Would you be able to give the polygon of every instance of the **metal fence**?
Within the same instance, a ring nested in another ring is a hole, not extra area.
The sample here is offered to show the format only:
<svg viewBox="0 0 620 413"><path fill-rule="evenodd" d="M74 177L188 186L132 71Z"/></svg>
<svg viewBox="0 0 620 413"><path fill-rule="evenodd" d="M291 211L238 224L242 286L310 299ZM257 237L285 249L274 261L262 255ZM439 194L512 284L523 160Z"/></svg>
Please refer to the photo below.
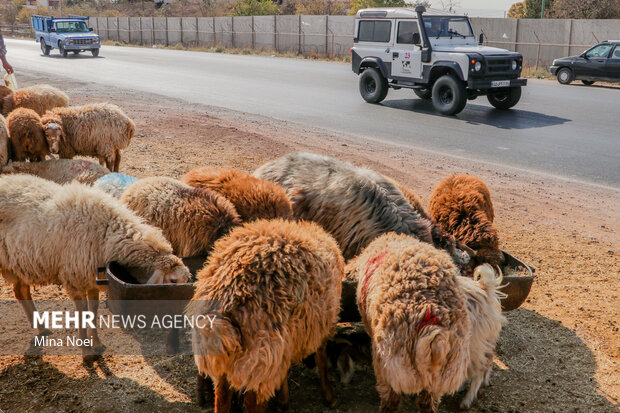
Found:
<svg viewBox="0 0 620 413"><path fill-rule="evenodd" d="M0 25L0 29L4 36L11 37L25 37L30 38L34 37L34 31L31 25L25 24L15 24L13 25Z"/></svg>

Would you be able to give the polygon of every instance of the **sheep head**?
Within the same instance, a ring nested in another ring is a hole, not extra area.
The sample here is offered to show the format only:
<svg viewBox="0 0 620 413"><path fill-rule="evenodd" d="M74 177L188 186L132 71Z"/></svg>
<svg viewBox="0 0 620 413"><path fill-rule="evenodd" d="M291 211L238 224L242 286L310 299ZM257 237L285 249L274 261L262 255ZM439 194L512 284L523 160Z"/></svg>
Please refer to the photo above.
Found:
<svg viewBox="0 0 620 413"><path fill-rule="evenodd" d="M147 284L185 283L189 281L191 275L189 270L183 263L181 259L171 254L167 256L162 257L155 262L155 269L150 278L148 279Z"/></svg>
<svg viewBox="0 0 620 413"><path fill-rule="evenodd" d="M501 267L504 261L504 256L502 251L498 249L492 248L481 248L476 251L476 254L473 260L476 266L481 265L487 263L494 267Z"/></svg>
<svg viewBox="0 0 620 413"><path fill-rule="evenodd" d="M3 116L7 116L13 109L14 104L13 99L13 91L7 87L0 85L0 112Z"/></svg>
<svg viewBox="0 0 620 413"><path fill-rule="evenodd" d="M52 154L59 154L61 144L65 142L65 135L63 127L62 120L58 117L51 115L45 114L42 119L42 123L49 149Z"/></svg>

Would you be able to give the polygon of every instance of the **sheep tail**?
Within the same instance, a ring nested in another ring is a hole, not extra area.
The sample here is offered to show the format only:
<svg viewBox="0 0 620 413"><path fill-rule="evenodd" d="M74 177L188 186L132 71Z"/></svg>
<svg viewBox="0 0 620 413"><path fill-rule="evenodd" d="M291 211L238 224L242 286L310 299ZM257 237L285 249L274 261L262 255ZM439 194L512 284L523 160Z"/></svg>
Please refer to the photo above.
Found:
<svg viewBox="0 0 620 413"><path fill-rule="evenodd" d="M417 339L415 341L410 353L417 368L426 368L434 371L446 357L450 349L449 331L444 327L439 317L433 314L431 305L427 305L423 316L416 326Z"/></svg>
<svg viewBox="0 0 620 413"><path fill-rule="evenodd" d="M497 273L491 265L485 263L475 268L473 276L474 280L478 280L481 287L486 291L489 296L494 296L498 299L504 299L507 295L499 290L502 288L503 275L501 269L497 266Z"/></svg>

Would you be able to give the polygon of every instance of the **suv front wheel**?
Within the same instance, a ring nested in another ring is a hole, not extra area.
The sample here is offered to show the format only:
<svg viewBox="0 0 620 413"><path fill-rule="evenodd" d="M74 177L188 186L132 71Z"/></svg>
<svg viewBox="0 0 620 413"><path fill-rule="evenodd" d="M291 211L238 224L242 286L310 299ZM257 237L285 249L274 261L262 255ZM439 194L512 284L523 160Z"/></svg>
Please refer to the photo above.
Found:
<svg viewBox="0 0 620 413"><path fill-rule="evenodd" d="M388 92L388 82L376 68L367 68L361 73L359 80L359 85L360 93L364 100L370 103L378 103L384 100Z"/></svg>
<svg viewBox="0 0 620 413"><path fill-rule="evenodd" d="M521 87L517 86L498 90L494 91L489 91L487 95L488 100L491 105L498 109L507 109L511 108L516 105L519 101L521 96Z"/></svg>
<svg viewBox="0 0 620 413"><path fill-rule="evenodd" d="M445 115L453 115L462 111L466 105L467 99L466 87L463 82L451 75L445 75L437 79L432 89L432 99L435 109L439 112Z"/></svg>

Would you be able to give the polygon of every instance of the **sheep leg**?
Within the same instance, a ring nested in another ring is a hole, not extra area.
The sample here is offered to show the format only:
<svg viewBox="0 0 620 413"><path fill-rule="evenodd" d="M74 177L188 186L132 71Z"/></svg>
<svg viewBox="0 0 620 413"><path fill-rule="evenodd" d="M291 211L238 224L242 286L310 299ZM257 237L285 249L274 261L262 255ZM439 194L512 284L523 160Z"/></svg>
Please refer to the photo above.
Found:
<svg viewBox="0 0 620 413"><path fill-rule="evenodd" d="M476 374L476 376L472 378L469 389L462 401L460 405L460 408L465 410L470 408L473 402L476 398L483 381L484 375L480 374Z"/></svg>
<svg viewBox="0 0 620 413"><path fill-rule="evenodd" d="M419 393L417 401L420 413L437 413L439 404L440 398L433 394L424 390Z"/></svg>
<svg viewBox="0 0 620 413"><path fill-rule="evenodd" d="M288 383L288 373L283 381L278 394L277 401L277 412L288 412L290 409L290 399Z"/></svg>
<svg viewBox="0 0 620 413"><path fill-rule="evenodd" d="M109 167L107 168L110 169L109 166L110 166L107 161L105 157L101 156L97 156L99 162L101 166Z"/></svg>
<svg viewBox="0 0 620 413"><path fill-rule="evenodd" d="M173 328L168 331L168 333L166 337L166 352L169 354L174 354L178 353L179 347L179 329L175 328Z"/></svg>
<svg viewBox="0 0 620 413"><path fill-rule="evenodd" d="M335 406L337 401L330 383L328 375L327 341L326 339L319 348L315 354L316 363L318 368L320 379L322 395L327 404L331 407Z"/></svg>
<svg viewBox="0 0 620 413"><path fill-rule="evenodd" d="M232 400L233 393L227 380L225 376L219 378L215 388L215 413L226 413L230 412Z"/></svg>
<svg viewBox="0 0 620 413"><path fill-rule="evenodd" d="M392 413L397 412L399 406L401 401L401 395L395 392L393 389L381 376L377 375L377 389L379 393L380 397L380 413Z"/></svg>
<svg viewBox="0 0 620 413"><path fill-rule="evenodd" d="M212 381L209 377L198 372L197 377L197 404L200 406L205 406L207 402L213 402L213 394L214 390Z"/></svg>
<svg viewBox="0 0 620 413"><path fill-rule="evenodd" d="M266 413L268 405L268 401L265 401L259 404L257 402L257 397L255 391L249 391L245 394L244 401L244 405L247 413Z"/></svg>
<svg viewBox="0 0 620 413"><path fill-rule="evenodd" d="M14 295L19 302L23 310L26 315L30 325L33 326L34 324L34 311L37 311L32 298L29 285L22 282L22 281L18 281L13 284ZM43 336L53 334L50 330L42 326L38 326L38 335Z"/></svg>
<svg viewBox="0 0 620 413"><path fill-rule="evenodd" d="M119 172L121 157L120 150L118 149L116 149L115 154L114 164L113 169L114 167L114 172Z"/></svg>
<svg viewBox="0 0 620 413"><path fill-rule="evenodd" d="M92 289L87 291L88 303L88 307L89 311L93 313L96 321L97 315L99 304L99 289ZM93 329L89 328L87 332L93 339L93 346L95 354L102 354L106 347L101 341L98 335L98 332L96 328Z"/></svg>

